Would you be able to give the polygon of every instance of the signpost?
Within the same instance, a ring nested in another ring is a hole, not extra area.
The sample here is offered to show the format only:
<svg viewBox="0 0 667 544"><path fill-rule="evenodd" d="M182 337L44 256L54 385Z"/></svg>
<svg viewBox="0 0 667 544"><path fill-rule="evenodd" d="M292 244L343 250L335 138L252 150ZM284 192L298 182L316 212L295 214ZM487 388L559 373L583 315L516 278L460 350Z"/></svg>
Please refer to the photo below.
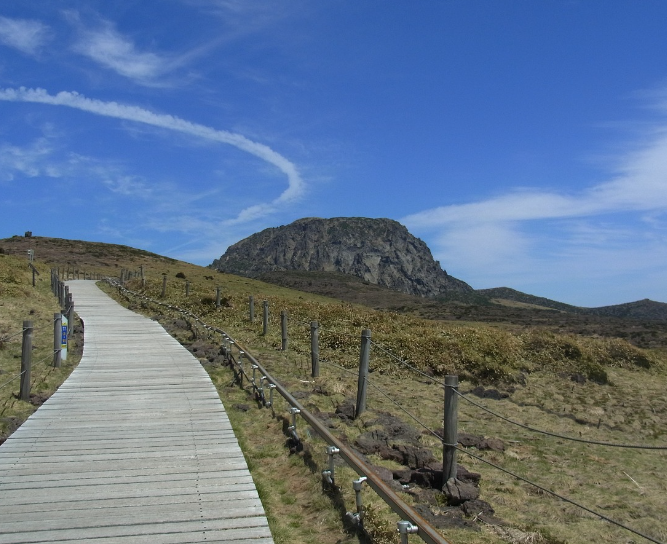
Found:
<svg viewBox="0 0 667 544"><path fill-rule="evenodd" d="M68 336L68 320L67 316L64 312L62 315L61 336L61 361L65 361L67 358Z"/></svg>

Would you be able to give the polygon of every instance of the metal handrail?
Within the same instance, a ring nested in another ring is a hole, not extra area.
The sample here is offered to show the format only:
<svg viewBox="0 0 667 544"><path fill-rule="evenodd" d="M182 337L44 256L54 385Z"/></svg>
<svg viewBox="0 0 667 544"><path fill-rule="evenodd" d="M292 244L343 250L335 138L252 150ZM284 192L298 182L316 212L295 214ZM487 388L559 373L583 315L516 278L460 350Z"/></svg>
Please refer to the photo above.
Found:
<svg viewBox="0 0 667 544"><path fill-rule="evenodd" d="M199 317L178 307L156 301L152 302L168 307L189 315L204 325L210 330L226 336L240 350L244 352L244 356L254 365L255 365L269 383L275 386L276 391L286 400L291 407L296 408L305 421L330 445L338 449L338 453L359 476L366 478L366 482L389 507L403 520L408 521L417 527L417 535L428 544L451 544L439 533L416 511L393 491L372 469L369 465L355 455L353 451L328 431L318 418L301 405L284 386L271 375L252 354L225 331L219 328L206 325ZM142 296L134 292L107 278L110 283L135 296Z"/></svg>

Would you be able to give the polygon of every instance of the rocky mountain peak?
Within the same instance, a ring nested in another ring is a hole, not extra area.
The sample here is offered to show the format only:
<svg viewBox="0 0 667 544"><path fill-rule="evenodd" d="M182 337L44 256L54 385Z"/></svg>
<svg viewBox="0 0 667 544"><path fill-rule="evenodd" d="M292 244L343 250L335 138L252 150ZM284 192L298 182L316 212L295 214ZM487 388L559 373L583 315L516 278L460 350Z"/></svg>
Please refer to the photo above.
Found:
<svg viewBox="0 0 667 544"><path fill-rule="evenodd" d="M448 275L433 258L430 250L423 241L409 233L406 227L393 220L345 217L327 219L310 217L300 219L288 225L263 230L229 247L225 253L210 266L221 271L255 278L262 273L288 270L337 272L357 276L368 282L411 294L431 297L457 292L472 292L472 288L462 281Z"/></svg>

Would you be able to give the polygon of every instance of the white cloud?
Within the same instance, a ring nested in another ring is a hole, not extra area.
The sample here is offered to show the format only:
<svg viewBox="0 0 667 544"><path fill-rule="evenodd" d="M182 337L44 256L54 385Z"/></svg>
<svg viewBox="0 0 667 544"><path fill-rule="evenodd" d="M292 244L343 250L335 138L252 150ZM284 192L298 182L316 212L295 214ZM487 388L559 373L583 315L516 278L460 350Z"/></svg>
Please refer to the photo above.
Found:
<svg viewBox="0 0 667 544"><path fill-rule="evenodd" d="M104 175L102 182L111 192L124 196L140 197L145 199L150 198L153 194L152 189L143 181L135 176L125 175L116 175L112 176Z"/></svg>
<svg viewBox="0 0 667 544"><path fill-rule="evenodd" d="M201 47L179 55L168 54L151 51L140 51L132 39L120 33L110 21L103 21L93 26L81 22L78 12L68 11L63 13L77 31L77 39L72 48L75 52L87 57L103 67L131 80L140 85L155 87L171 85L175 82L167 80L166 76L185 65L193 58L207 51L209 47Z"/></svg>
<svg viewBox="0 0 667 544"><path fill-rule="evenodd" d="M647 211L667 208L667 127L655 132L651 140L638 150L627 153L619 162L615 177L577 194L565 194L537 189L519 191L515 190L506 195L467 204L442 206L407 216L402 221L411 228L435 228L463 222L484 223L508 221L526 221L593 216L626 211Z"/></svg>
<svg viewBox="0 0 667 544"><path fill-rule="evenodd" d="M478 287L509 285L519 288L531 285L538 288L538 294L549 296L545 290L562 283L562 292L567 292L567 281L574 290L590 294L590 300L610 298L614 277L619 285L634 273L638 277L645 277L667 267L667 258L664 216L667 212L667 123L654 129L639 143L632 143L631 150L618 155L606 181L576 192L550 189L511 189L504 194L464 204L439 206L406 216L400 220L415 233L430 238L434 255L448 271Z"/></svg>
<svg viewBox="0 0 667 544"><path fill-rule="evenodd" d="M74 46L75 51L114 71L123 76L141 83L147 83L155 80L171 69L171 64L167 59L163 58L152 52L138 52L131 41L122 36L111 27L108 26L100 30L87 30L82 32L80 40Z"/></svg>
<svg viewBox="0 0 667 544"><path fill-rule="evenodd" d="M49 30L47 26L38 21L22 19L11 19L6 17L0 16L0 42L8 46L12 47L32 56L36 55L39 51L49 39Z"/></svg>
<svg viewBox="0 0 667 544"><path fill-rule="evenodd" d="M228 144L253 155L280 170L287 177L287 187L275 198L271 201L254 205L240 211L236 217L227 221L231 223L251 221L259 213L267 214L275 211L279 206L296 201L302 196L305 190L305 185L296 166L289 160L266 145L250 140L242 135L197 124L171 115L155 113L140 107L125 105L114 102L106 102L88 98L75 92L61 92L55 95L51 95L43 89L27 89L22 87L18 89L0 89L0 100L38 103L68 107L104 116L136 122L180 132L208 140Z"/></svg>
<svg viewBox="0 0 667 544"><path fill-rule="evenodd" d="M23 147L5 144L0 146L0 180L7 181L13 181L17 175L32 177L44 176L56 178L62 176L62 165L57 165L52 162L52 156L53 148L46 138L39 138L30 145Z"/></svg>

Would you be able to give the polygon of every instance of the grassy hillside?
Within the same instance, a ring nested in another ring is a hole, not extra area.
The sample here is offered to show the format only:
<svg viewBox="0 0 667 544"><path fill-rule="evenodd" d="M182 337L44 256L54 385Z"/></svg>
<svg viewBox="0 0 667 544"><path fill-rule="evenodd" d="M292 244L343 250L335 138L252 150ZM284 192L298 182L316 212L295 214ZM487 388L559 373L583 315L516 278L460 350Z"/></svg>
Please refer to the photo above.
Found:
<svg viewBox="0 0 667 544"><path fill-rule="evenodd" d="M641 350L620 339L600 339L533 329L515 333L481 324L456 325L368 309L225 274L209 275L179 264L155 270L159 274L148 276L145 291L136 279L127 285L160 299L162 272L168 276L167 301L200 315L207 323L225 329L260 356L262 362L292 390L307 400L309 409L329 413L355 395L360 329L371 328L373 336L371 387L368 416L352 424L334 424L338 433L351 443L383 412L390 412L411 423L405 409L432 430L442 426L442 391L422 375L409 372L399 361L404 360L439 380L447 372L461 375L465 392L479 386L500 390L500 400L472 399L512 420L569 436L620 443L667 444L667 406L662 391L666 376L664 359L657 353ZM503 439L505 452L473 451L475 455L506 468L643 531L663 538L667 533L662 497L667 487L654 477L665 457L664 452L613 449L579 444L534 434L514 426L462 401L460 431ZM446 533L452 542L615 542L627 534L496 470L462 454L464 466L482 474L482 499L489 501L510 529L500 529L481 523L479 533L450 528ZM281 474L276 480L274 462L266 470L266 459L280 453L280 445L267 438L267 432L279 433L280 422L255 407L245 412L232 411L244 437L245 450L268 488L267 499L278 520L290 519L300 527L308 525L313 482L308 483L310 469L318 473L323 467L322 445L313 437L317 471L309 460L299 473L297 459L289 457L290 485ZM309 322L314 318L321 323L322 378L309 380ZM229 387L232 374L203 360L224 397L247 403L251 398ZM178 315L132 298L125 303L169 323L179 319ZM181 340L198 343L198 351L204 356L207 332L189 321ZM291 322L289 352L280 352L279 311L287 310ZM270 303L270 334L262 337L259 311L263 299ZM426 433L421 440L438 458L441 444ZM255 296L257 321L248 322L248 295ZM215 309L215 286L222 286L223 308ZM397 468L384 460L369 456L376 465ZM191 281L191 296L185 297L184 281ZM295 515L292 499L305 511ZM334 542L320 533L317 541Z"/></svg>
<svg viewBox="0 0 667 544"><path fill-rule="evenodd" d="M144 264L146 288L135 278L127 286L160 300L163 277L167 277L166 301L188 309L229 332L254 352L273 374L301 398L309 410L329 414L355 396L361 328L372 329L371 380L367 414L354 422L328 418L332 431L352 445L360 434L377 428L375 422L385 411L423 431L419 442L440 459L441 442L419 425L435 431L442 428L442 389L427 376L440 380L445 373L459 373L466 397L508 419L559 434L588 440L655 445L667 443L667 402L664 396L667 367L661 350L642 350L621 339L561 333L547 327L497 326L483 323L436 321L366 307L227 274L114 246L103 246L98 257L87 256L84 245L81 259L110 273ZM667 540L667 513L663 502L667 487L661 475L665 451L608 448L537 434L511 424L461 399L459 431L503 440L504 451L468 449L480 459L461 457L461 464L482 475L480 498L490 503L503 523L500 527L473 514L466 520L478 530L450 528L444 533L452 543L542 542L547 543L638 542L642 540L485 464L495 463L663 541ZM248 392L232 386L232 373L215 362L220 341L190 319L139 299L119 297L127 305L157 319L199 356L220 391L268 510L276 541L332 543L352 539L342 529L341 510L354 509L350 474L341 468L341 497L321 495L319 473L324 467L323 442L300 426L308 445L303 453L289 455L283 433L288 408L278 402L275 415L257 406ZM392 542L395 521L370 491L364 491L365 501L372 504L370 524L379 542ZM309 322L315 318L321 323L322 376L314 381L309 375ZM289 312L290 349L280 352L279 311ZM270 312L269 334L262 336L261 303L268 300ZM54 250L52 264L79 266L77 259ZM413 488L405 499L419 505L428 499ZM368 456L371 463L394 470L399 467L374 455ZM255 296L256 321L248 320L248 296ZM215 291L222 288L222 308L215 308ZM438 503L429 507L446 513L445 505ZM415 366L422 374L413 373L402 362ZM12 260L18 272L26 261ZM190 281L190 297L185 297L185 283ZM71 244L59 244L65 251ZM0 240L0 248L10 245Z"/></svg>
<svg viewBox="0 0 667 544"><path fill-rule="evenodd" d="M36 279L36 286L32 287L32 273L28 267L26 258L0 254L0 443L46 400L70 373L80 358L82 337L78 336L71 341L68 359L59 369L52 368L54 335L53 324L53 314L60 311L57 300L50 292L50 268L42 263L35 263L40 274ZM24 319L32 321L34 330L32 360L31 398L29 402L18 400L21 364L22 327Z"/></svg>

